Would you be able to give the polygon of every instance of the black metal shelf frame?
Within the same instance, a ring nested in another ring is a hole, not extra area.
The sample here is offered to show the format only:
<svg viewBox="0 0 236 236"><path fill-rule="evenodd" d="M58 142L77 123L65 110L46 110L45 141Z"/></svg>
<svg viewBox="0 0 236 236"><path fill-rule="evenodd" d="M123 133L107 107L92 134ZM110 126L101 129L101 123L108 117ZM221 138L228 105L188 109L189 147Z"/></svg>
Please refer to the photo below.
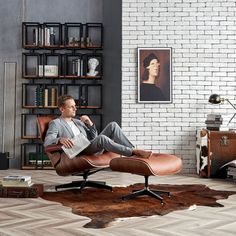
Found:
<svg viewBox="0 0 236 236"><path fill-rule="evenodd" d="M36 120L37 116L50 115L60 115L56 102L58 96L65 94L70 94L75 98L77 105L77 109L76 116L89 115L94 122L99 132L102 130L103 119L102 102L103 56L101 51L103 47L103 27L102 23L91 23L67 22L63 24L56 22L46 22L42 23L36 22L22 22L22 47L24 50L22 54L22 77L29 80L27 83L22 83L22 106L23 112L21 115L21 128L22 126L21 138L27 142L21 144L21 165L23 169L45 169L51 167L50 163L44 153L42 143L39 138L39 133ZM98 62L95 75L89 74L88 62L91 58L95 58Z"/></svg>
<svg viewBox="0 0 236 236"><path fill-rule="evenodd" d="M22 54L22 77L25 78L71 78L85 78L83 79L89 78L102 79L103 75L103 54L95 52L91 53L57 53L53 51L53 53L45 52L47 53L40 53L32 51L33 52L26 52ZM96 75L89 75L88 63L90 59L95 59L98 63L96 70Z"/></svg>
<svg viewBox="0 0 236 236"><path fill-rule="evenodd" d="M55 22L47 22L43 23L35 22L22 22L22 46L23 48L32 50L37 49L73 49L102 49L103 45L103 23L87 23L67 22L63 24Z"/></svg>

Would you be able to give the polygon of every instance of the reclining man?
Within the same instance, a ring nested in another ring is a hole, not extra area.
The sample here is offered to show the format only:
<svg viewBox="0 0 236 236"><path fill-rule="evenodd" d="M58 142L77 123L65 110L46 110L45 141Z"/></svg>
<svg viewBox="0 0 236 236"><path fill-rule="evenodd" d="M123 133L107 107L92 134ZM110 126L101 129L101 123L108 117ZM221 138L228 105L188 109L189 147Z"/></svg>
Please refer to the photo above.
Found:
<svg viewBox="0 0 236 236"><path fill-rule="evenodd" d="M144 158L148 158L152 152L138 149L134 149L134 147L125 135L119 126L116 122L112 122L108 124L102 132L98 135L96 127L87 115L80 116L80 120L75 118L77 108L74 100L72 96L68 95L63 95L58 98L58 106L61 113L60 117L50 122L45 139L44 145L45 147L50 145L57 144L61 144L68 148L72 148L74 144L72 138L80 133L84 134L84 135L90 142L89 146L85 148L82 152L82 154L89 155L102 153L104 150L116 153L121 155L128 156L136 155L136 156Z"/></svg>

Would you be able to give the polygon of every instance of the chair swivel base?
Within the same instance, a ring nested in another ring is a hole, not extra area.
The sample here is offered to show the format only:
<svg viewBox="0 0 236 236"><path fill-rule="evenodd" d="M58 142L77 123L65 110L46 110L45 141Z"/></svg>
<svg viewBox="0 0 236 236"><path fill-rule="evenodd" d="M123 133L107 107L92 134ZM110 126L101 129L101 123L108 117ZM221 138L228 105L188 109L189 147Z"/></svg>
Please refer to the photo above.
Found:
<svg viewBox="0 0 236 236"><path fill-rule="evenodd" d="M72 181L71 183L59 185L55 186L55 187L56 192L58 189L65 188L79 188L81 192L85 187L92 187L96 188L105 189L112 191L112 187L108 185L105 184L107 183L100 181L94 181L82 180L80 181Z"/></svg>
<svg viewBox="0 0 236 236"><path fill-rule="evenodd" d="M170 192L166 191L158 190L153 190L149 189L148 184L148 177L150 176L144 176L145 178L145 187L141 190L133 190L133 193L122 197L122 200L128 200L141 196L146 195L157 199L160 200L162 205L164 204L163 202L163 198L158 194L167 194L170 198Z"/></svg>

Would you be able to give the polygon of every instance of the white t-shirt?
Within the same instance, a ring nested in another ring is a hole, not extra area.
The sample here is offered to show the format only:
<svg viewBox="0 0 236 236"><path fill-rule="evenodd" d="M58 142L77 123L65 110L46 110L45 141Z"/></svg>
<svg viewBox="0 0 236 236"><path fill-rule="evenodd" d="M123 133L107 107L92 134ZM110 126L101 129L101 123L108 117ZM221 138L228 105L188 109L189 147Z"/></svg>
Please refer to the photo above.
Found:
<svg viewBox="0 0 236 236"><path fill-rule="evenodd" d="M68 124L72 130L72 131L74 135L75 136L79 135L81 131L79 129L75 124L73 121L67 121Z"/></svg>

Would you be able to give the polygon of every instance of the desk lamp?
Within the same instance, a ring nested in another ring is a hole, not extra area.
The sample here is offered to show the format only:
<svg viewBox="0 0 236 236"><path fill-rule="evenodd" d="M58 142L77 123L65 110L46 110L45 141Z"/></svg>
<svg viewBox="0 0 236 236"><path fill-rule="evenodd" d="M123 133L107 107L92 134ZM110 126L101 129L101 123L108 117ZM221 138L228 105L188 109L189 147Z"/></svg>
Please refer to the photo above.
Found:
<svg viewBox="0 0 236 236"><path fill-rule="evenodd" d="M236 107L226 98L221 98L220 95L216 94L212 94L212 96L211 94L208 101L212 104L223 104L225 100L226 101L236 110ZM229 121L228 124L229 125L232 120L236 115L236 112Z"/></svg>

